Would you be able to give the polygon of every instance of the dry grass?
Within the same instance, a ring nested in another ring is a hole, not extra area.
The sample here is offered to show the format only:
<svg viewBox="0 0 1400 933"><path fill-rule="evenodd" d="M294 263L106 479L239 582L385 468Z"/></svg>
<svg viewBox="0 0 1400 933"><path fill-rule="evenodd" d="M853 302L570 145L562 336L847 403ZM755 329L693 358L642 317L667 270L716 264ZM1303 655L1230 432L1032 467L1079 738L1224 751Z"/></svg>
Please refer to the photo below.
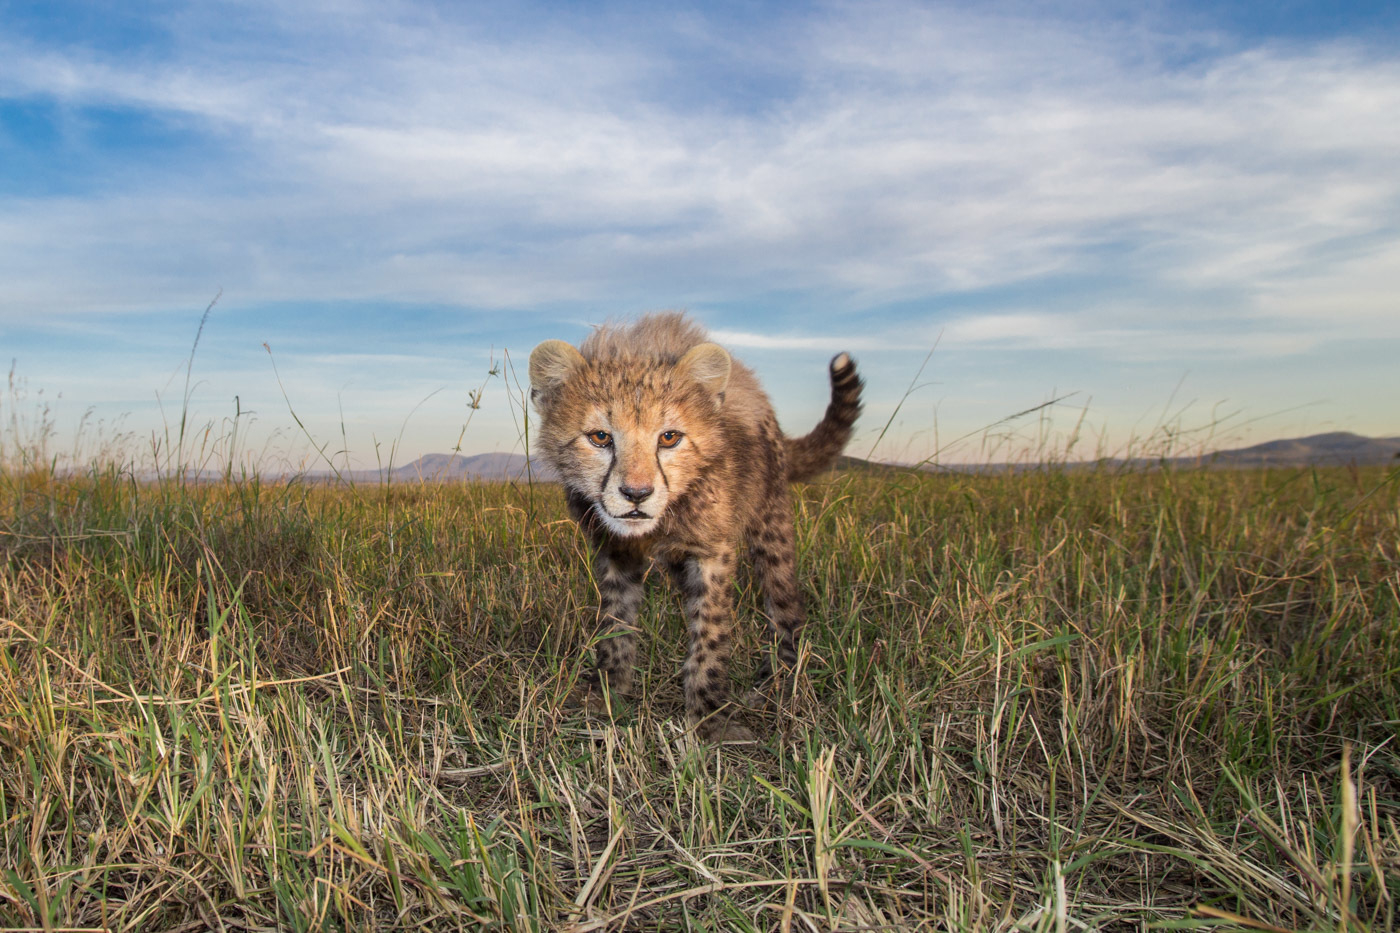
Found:
<svg viewBox="0 0 1400 933"><path fill-rule="evenodd" d="M810 609L806 685L786 715L755 718L762 744L696 748L681 732L679 607L664 583L650 591L639 693L602 722L565 707L597 609L581 542L553 487L445 486L311 487L270 483L140 484L111 470L69 480L38 467L0 475L0 923L21 928L118 930L629 929L784 930L1395 929L1400 883L1400 510L1395 472L1042 472L981 476L847 475L803 490L798 544ZM758 609L745 589L740 612L753 621Z"/></svg>

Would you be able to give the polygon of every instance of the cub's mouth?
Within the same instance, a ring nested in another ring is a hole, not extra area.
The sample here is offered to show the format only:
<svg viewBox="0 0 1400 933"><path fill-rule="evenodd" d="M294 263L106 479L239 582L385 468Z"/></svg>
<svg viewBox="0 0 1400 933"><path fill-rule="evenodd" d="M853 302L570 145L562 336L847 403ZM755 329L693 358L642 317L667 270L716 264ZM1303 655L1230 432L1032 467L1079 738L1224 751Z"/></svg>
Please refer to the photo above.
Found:
<svg viewBox="0 0 1400 933"><path fill-rule="evenodd" d="M595 502L594 507L598 515L607 520L632 522L651 521L655 519L654 515L649 514L634 506L630 511L620 514L614 513L601 502Z"/></svg>

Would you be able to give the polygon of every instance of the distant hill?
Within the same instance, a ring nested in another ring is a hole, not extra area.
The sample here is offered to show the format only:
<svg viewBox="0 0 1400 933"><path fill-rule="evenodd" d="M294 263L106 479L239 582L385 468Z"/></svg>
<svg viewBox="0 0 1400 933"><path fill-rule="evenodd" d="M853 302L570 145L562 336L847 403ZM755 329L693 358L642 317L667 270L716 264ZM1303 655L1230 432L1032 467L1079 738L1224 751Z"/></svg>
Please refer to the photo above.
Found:
<svg viewBox="0 0 1400 933"><path fill-rule="evenodd" d="M369 469L300 472L293 474L309 482L348 482L356 484L391 482L409 482L526 481L552 482L557 478L552 468L536 458L530 458L528 472L526 458L521 454L497 452L473 455L451 454L428 454L408 464L396 467L391 470Z"/></svg>
<svg viewBox="0 0 1400 933"><path fill-rule="evenodd" d="M906 473L919 468L904 465L880 462L847 455L840 455L830 469L824 472L828 474L835 472L849 471L878 474Z"/></svg>
<svg viewBox="0 0 1400 933"><path fill-rule="evenodd" d="M1358 466L1388 464L1400 459L1400 437L1370 438L1347 432L1331 432L1299 438L1270 441L1243 448L1220 451L1197 458L1182 458L1221 465L1242 466L1275 466L1344 465L1354 463Z"/></svg>
<svg viewBox="0 0 1400 933"><path fill-rule="evenodd" d="M524 455L515 453L487 453L468 456L459 454L427 454L412 463L393 469L394 480L468 481L519 481L531 478L536 481L552 481L557 478L552 468L536 458L527 459Z"/></svg>
<svg viewBox="0 0 1400 933"><path fill-rule="evenodd" d="M1358 466L1400 464L1400 437L1370 438L1347 432L1331 432L1306 437L1269 441L1247 447L1213 451L1189 456L1161 457L1143 456L1061 464L1068 469L1090 469L1107 466L1131 469L1155 469L1167 464L1179 468L1225 468L1335 466L1354 464ZM1014 469L1038 469L1038 464L1011 464L965 467L937 467L941 469L978 471L1000 467Z"/></svg>
<svg viewBox="0 0 1400 933"><path fill-rule="evenodd" d="M1056 462L1049 464L1052 468L1079 471L1105 468L1134 469L1155 469L1167 465L1179 468L1226 468L1336 466L1354 464L1358 466L1400 465L1400 437L1370 438L1348 432L1330 432L1304 437L1270 441L1246 447L1212 451L1197 455L1166 457L1140 456L1125 458L1118 457L1087 461ZM937 472L967 473L1035 471L1045 468L1048 464L1032 461L975 464L957 463L923 463L916 468ZM841 469L879 469L882 465L842 457Z"/></svg>

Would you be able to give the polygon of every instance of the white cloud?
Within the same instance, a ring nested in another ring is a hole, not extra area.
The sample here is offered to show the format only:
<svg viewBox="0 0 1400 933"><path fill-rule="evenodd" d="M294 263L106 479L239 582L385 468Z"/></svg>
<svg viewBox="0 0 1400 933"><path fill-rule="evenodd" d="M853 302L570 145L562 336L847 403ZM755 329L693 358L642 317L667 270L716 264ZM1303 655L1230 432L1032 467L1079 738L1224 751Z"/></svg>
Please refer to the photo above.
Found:
<svg viewBox="0 0 1400 933"><path fill-rule="evenodd" d="M1308 270L1296 276L1282 277L1260 289L1256 305L1258 316L1266 322L1277 321L1296 326L1315 322L1328 323L1355 338L1393 340L1400 339L1400 291L1397 287L1396 270L1400 269L1400 242L1392 241L1341 259L1320 270Z"/></svg>
<svg viewBox="0 0 1400 933"><path fill-rule="evenodd" d="M1070 320L1043 313L1023 312L1007 314L986 314L956 319L948 324L944 332L948 341L953 344L1004 341L1027 341L1044 340L1064 335L1071 330Z"/></svg>
<svg viewBox="0 0 1400 933"><path fill-rule="evenodd" d="M805 351L810 350L830 352L905 349L904 345L889 340L866 337L854 337L828 334L824 335L775 335L726 330L715 330L710 332L711 339L726 346L770 350L792 350Z"/></svg>
<svg viewBox="0 0 1400 933"><path fill-rule="evenodd" d="M1315 350L1324 338L1317 331L1297 326L1249 327L1240 322L1216 320L1188 309L1180 309L1174 314L1163 314L1160 309L1126 305L1113 305L1063 313L1027 312L970 314L950 321L941 329L939 346L948 350L1099 350L1123 362L1150 360L1197 361L1212 358L1271 358L1297 356Z"/></svg>
<svg viewBox="0 0 1400 933"><path fill-rule="evenodd" d="M297 354L298 363L328 366L340 368L349 367L422 367L427 366L444 367L453 365L457 360L448 356L433 356L420 354L372 353L314 353L310 354Z"/></svg>

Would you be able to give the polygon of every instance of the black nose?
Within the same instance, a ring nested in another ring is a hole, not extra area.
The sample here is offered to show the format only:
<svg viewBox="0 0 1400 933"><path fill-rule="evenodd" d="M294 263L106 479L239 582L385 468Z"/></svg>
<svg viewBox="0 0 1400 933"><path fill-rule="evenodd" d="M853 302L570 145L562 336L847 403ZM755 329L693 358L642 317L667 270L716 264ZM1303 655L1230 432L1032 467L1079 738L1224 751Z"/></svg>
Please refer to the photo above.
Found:
<svg viewBox="0 0 1400 933"><path fill-rule="evenodd" d="M624 498L635 504L639 504L653 494L654 490L653 486L632 487L624 485L619 488L619 491Z"/></svg>

